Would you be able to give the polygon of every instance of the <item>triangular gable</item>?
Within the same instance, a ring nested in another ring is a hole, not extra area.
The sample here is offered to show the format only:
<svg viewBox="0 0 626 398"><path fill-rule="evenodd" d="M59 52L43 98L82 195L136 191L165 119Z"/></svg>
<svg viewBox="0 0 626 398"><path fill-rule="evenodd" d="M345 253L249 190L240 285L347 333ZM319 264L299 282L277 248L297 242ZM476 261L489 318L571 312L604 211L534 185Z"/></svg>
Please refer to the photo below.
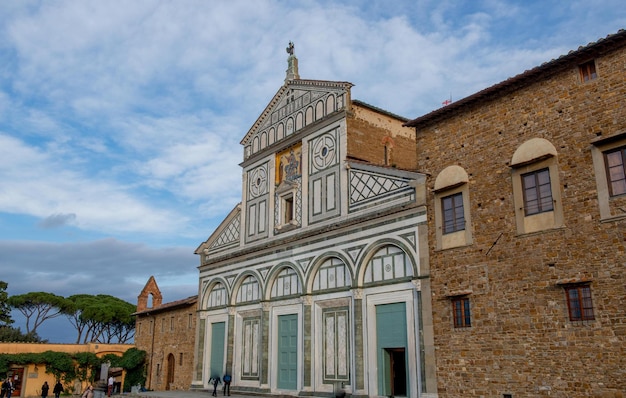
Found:
<svg viewBox="0 0 626 398"><path fill-rule="evenodd" d="M162 295L154 277L155 276L151 276L147 282L138 297L137 311L139 312L148 309L157 307L161 305L162 301ZM152 299L152 303L149 303L150 296Z"/></svg>
<svg viewBox="0 0 626 398"><path fill-rule="evenodd" d="M213 252L222 250L229 248L238 246L240 242L241 203L239 203L220 224L207 240L196 249L195 254L201 254L204 252Z"/></svg>
<svg viewBox="0 0 626 398"><path fill-rule="evenodd" d="M377 166L351 161L348 163L349 177L349 211L351 212L380 205L384 205L388 206L390 202L394 202L398 204L411 202L415 200L415 188L417 180L426 180L423 174L393 168Z"/></svg>
<svg viewBox="0 0 626 398"><path fill-rule="evenodd" d="M270 128L291 116L296 112L315 104L315 102L331 93L337 94L342 93L348 94L348 96L344 102L342 107L346 106L350 100L349 97L349 91L353 85L348 82L325 81L319 80L309 80L295 79L287 82L279 89L250 129L241 142L242 145L248 145L254 136L263 129Z"/></svg>

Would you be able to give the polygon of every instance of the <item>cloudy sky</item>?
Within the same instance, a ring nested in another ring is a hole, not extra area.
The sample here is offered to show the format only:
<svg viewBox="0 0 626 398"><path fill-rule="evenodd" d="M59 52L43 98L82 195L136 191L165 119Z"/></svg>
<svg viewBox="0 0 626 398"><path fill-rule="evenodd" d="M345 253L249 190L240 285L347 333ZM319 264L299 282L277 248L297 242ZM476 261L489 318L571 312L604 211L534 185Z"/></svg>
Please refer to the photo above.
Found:
<svg viewBox="0 0 626 398"><path fill-rule="evenodd" d="M150 275L154 275L167 302L197 294L199 258L192 253L240 200L242 147L238 144L285 79L288 42L293 40L301 78L353 82L353 98L413 119L441 106L445 99L457 100L626 27L626 8L621 0L434 0L296 0L186 0L182 1L130 0L45 1L5 0L0 3L0 267L0 280L7 282L9 295L41 290L64 296L80 293L111 294L133 303ZM41 336L60 342L64 335L57 326L40 329Z"/></svg>

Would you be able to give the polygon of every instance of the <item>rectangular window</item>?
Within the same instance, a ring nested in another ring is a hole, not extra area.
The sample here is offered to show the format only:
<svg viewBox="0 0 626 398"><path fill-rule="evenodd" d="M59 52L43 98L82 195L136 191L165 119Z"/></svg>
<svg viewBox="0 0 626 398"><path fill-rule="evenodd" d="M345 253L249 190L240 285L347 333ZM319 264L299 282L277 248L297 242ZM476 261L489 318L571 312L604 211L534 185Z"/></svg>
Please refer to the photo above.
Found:
<svg viewBox="0 0 626 398"><path fill-rule="evenodd" d="M294 219L293 210L293 195L287 195L289 196L285 196L282 198L283 212L283 220L282 224L288 224Z"/></svg>
<svg viewBox="0 0 626 398"><path fill-rule="evenodd" d="M553 211L553 199L551 189L551 185L549 169L545 168L537 171L532 172L522 175L522 182L524 205L525 215L527 216L544 212Z"/></svg>
<svg viewBox="0 0 626 398"><path fill-rule="evenodd" d="M463 197L462 192L441 198L442 203L443 221L443 234L454 233L452 232L460 231L465 229L465 223L464 212Z"/></svg>
<svg viewBox="0 0 626 398"><path fill-rule="evenodd" d="M611 196L626 194L626 147L622 147L604 153L609 190Z"/></svg>
<svg viewBox="0 0 626 398"><path fill-rule="evenodd" d="M165 327L166 319L164 318L162 319L161 320L161 332L163 333L165 331Z"/></svg>
<svg viewBox="0 0 626 398"><path fill-rule="evenodd" d="M188 328L190 328L190 330L193 326L193 314L188 314Z"/></svg>
<svg viewBox="0 0 626 398"><path fill-rule="evenodd" d="M179 353L179 365L182 366L183 364L183 353L181 353L183 352Z"/></svg>
<svg viewBox="0 0 626 398"><path fill-rule="evenodd" d="M584 82L598 78L597 77L597 75L595 66L595 62L596 61L592 60L583 64L579 65L579 68L581 79Z"/></svg>
<svg viewBox="0 0 626 398"><path fill-rule="evenodd" d="M590 287L589 285L575 285L565 287L566 296L570 320L571 321L595 320Z"/></svg>
<svg viewBox="0 0 626 398"><path fill-rule="evenodd" d="M467 327L471 327L471 321L469 299L468 297L458 297L452 299L452 305L454 321L454 327L457 328Z"/></svg>
<svg viewBox="0 0 626 398"><path fill-rule="evenodd" d="M171 317L170 320L170 331L174 331L174 326L175 322L174 317Z"/></svg>

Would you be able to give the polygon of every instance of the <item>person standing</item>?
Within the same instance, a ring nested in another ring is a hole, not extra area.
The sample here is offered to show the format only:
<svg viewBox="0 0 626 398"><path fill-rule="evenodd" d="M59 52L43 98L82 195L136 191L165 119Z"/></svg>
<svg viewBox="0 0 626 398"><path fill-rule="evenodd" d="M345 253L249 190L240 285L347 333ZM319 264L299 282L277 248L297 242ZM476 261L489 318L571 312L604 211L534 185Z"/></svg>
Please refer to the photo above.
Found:
<svg viewBox="0 0 626 398"><path fill-rule="evenodd" d="M64 389L62 383L58 380L53 389L53 391L55 398L59 398L61 393L65 390Z"/></svg>
<svg viewBox="0 0 626 398"><path fill-rule="evenodd" d="M230 374L226 373L223 377L224 386L223 388L224 396L228 395L229 397L230 395L230 390L231 378Z"/></svg>
<svg viewBox="0 0 626 398"><path fill-rule="evenodd" d="M114 384L115 380L113 376L110 376L108 379L108 383L107 396L109 397L112 395L113 391Z"/></svg>
<svg viewBox="0 0 626 398"><path fill-rule="evenodd" d="M11 398L12 393L14 389L13 384L11 378L7 378L8 388L7 386L6 395L7 398Z"/></svg>
<svg viewBox="0 0 626 398"><path fill-rule="evenodd" d="M49 386L47 382L48 381L45 381L41 388L41 397L43 398L47 398L49 390Z"/></svg>
<svg viewBox="0 0 626 398"><path fill-rule="evenodd" d="M9 385L9 380L8 378L4 380L3 381L1 386L0 397L0 398L4 398L7 393L7 389L8 391L10 384Z"/></svg>

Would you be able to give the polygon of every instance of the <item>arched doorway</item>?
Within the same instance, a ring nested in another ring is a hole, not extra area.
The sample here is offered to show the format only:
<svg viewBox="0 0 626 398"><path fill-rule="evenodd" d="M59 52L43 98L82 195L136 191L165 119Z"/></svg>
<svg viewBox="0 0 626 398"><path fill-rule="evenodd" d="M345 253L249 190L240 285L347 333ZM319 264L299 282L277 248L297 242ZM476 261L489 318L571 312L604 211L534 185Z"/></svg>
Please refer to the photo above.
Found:
<svg viewBox="0 0 626 398"><path fill-rule="evenodd" d="M171 385L174 381L175 367L175 358L174 356L171 352L168 356L167 361L167 376L165 389L170 391Z"/></svg>

